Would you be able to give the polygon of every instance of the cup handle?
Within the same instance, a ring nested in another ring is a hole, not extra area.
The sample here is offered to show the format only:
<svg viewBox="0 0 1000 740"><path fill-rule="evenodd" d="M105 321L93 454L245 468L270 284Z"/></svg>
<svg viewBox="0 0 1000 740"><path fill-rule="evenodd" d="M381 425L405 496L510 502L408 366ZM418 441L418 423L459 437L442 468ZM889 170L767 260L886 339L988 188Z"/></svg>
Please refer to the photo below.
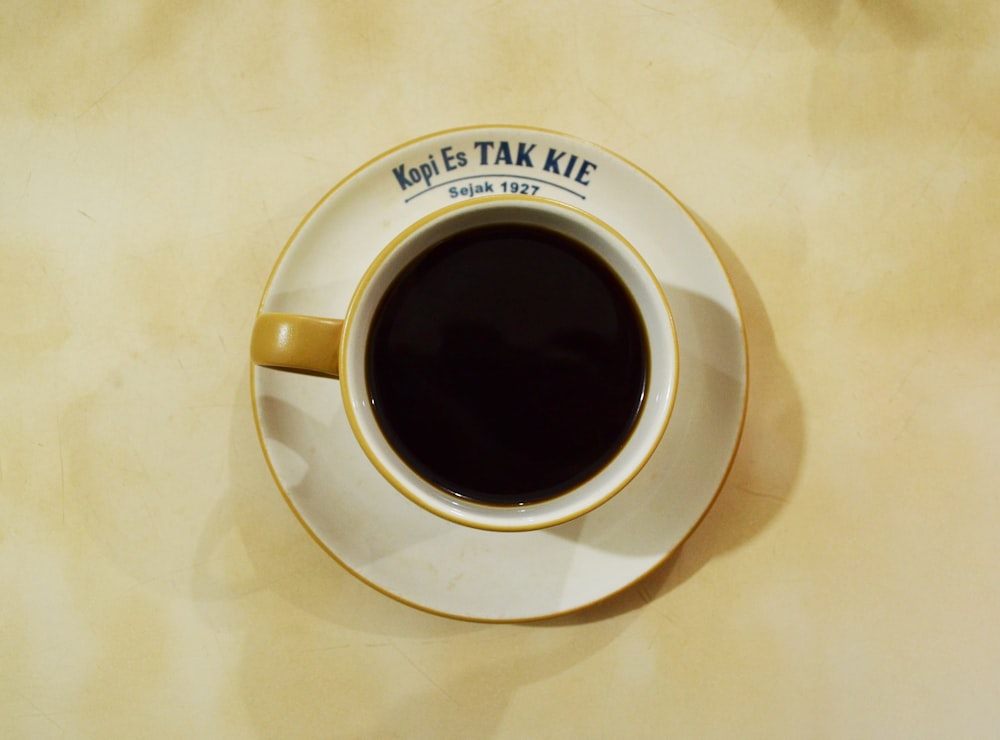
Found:
<svg viewBox="0 0 1000 740"><path fill-rule="evenodd" d="M266 367L300 373L339 378L339 354L343 325L343 320L284 313L264 313L257 316L253 329L251 343L251 358L253 363Z"/></svg>

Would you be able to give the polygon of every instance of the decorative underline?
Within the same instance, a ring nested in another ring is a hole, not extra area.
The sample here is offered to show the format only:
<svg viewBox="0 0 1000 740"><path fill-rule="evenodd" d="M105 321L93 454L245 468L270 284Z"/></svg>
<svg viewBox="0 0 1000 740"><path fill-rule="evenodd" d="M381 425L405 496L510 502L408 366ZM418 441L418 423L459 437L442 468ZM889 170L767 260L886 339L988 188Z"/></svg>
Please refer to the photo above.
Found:
<svg viewBox="0 0 1000 740"><path fill-rule="evenodd" d="M404 204L432 190L466 180L499 177L499 178L524 180L541 183L567 192L583 200L586 200L586 196L571 189L551 182L547 180L520 175L504 174L490 173L492 174L485 174L461 177L457 178L428 187L404 200Z"/></svg>

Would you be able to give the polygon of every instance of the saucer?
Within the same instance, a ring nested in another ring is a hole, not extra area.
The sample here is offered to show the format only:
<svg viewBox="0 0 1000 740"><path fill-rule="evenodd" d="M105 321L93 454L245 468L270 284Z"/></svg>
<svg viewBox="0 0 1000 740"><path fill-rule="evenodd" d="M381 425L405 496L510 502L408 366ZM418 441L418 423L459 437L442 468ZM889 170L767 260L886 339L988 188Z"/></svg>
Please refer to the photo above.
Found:
<svg viewBox="0 0 1000 740"><path fill-rule="evenodd" d="M260 311L343 317L356 284L379 250L408 225L446 205L482 195L512 193L543 196L581 207L614 227L640 252L661 282L674 315L680 353L680 376L673 414L663 439L641 473L610 501L582 517L548 529L525 532L493 532L456 525L422 509L392 488L366 459L350 429L336 380L252 367L251 392L259 439L276 483L299 520L325 550L353 574L383 593L420 609L452 617L483 621L526 621L559 615L596 603L628 587L670 556L694 529L713 502L730 469L742 431L747 401L747 354L744 324L729 278L707 237L669 192L642 170L598 146L558 133L530 128L491 126L446 131L403 144L362 166L330 191L305 218L282 251L265 289Z"/></svg>

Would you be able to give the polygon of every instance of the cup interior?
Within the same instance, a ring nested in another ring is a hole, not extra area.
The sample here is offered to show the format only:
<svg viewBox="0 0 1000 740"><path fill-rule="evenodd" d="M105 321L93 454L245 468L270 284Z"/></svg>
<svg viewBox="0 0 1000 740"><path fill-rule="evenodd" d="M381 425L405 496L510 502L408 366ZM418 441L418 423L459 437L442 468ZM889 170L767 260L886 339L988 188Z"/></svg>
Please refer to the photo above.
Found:
<svg viewBox="0 0 1000 740"><path fill-rule="evenodd" d="M660 284L635 249L611 227L579 209L547 199L497 195L447 207L412 225L392 241L369 267L354 294L346 316L340 357L341 387L349 421L366 455L388 481L422 508L460 524L494 530L514 531L540 528L565 522L592 510L621 490L644 465L662 437L672 409L678 377L678 352L672 317ZM625 289L635 308L645 343L641 396L626 435L597 469L562 489L535 500L510 503L458 494L439 484L400 453L399 439L393 440L378 416L384 405L375 402L368 364L372 337L377 335L380 306L407 270L448 239L471 231L513 225L556 232L579 245L611 272Z"/></svg>

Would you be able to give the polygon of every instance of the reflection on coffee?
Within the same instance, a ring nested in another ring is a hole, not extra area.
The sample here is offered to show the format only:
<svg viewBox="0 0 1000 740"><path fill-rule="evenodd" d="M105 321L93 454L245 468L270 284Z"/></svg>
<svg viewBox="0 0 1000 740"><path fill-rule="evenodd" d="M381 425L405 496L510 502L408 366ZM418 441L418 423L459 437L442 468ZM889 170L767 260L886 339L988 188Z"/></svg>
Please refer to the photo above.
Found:
<svg viewBox="0 0 1000 740"><path fill-rule="evenodd" d="M403 460L426 480L458 496L501 506L543 501L587 480L602 468L626 443L643 401L649 352L641 318L631 296L610 268L586 247L553 231L530 225L508 224L474 228L451 236L424 252L398 276L379 304L371 325L366 360L368 390L381 430Z"/></svg>

